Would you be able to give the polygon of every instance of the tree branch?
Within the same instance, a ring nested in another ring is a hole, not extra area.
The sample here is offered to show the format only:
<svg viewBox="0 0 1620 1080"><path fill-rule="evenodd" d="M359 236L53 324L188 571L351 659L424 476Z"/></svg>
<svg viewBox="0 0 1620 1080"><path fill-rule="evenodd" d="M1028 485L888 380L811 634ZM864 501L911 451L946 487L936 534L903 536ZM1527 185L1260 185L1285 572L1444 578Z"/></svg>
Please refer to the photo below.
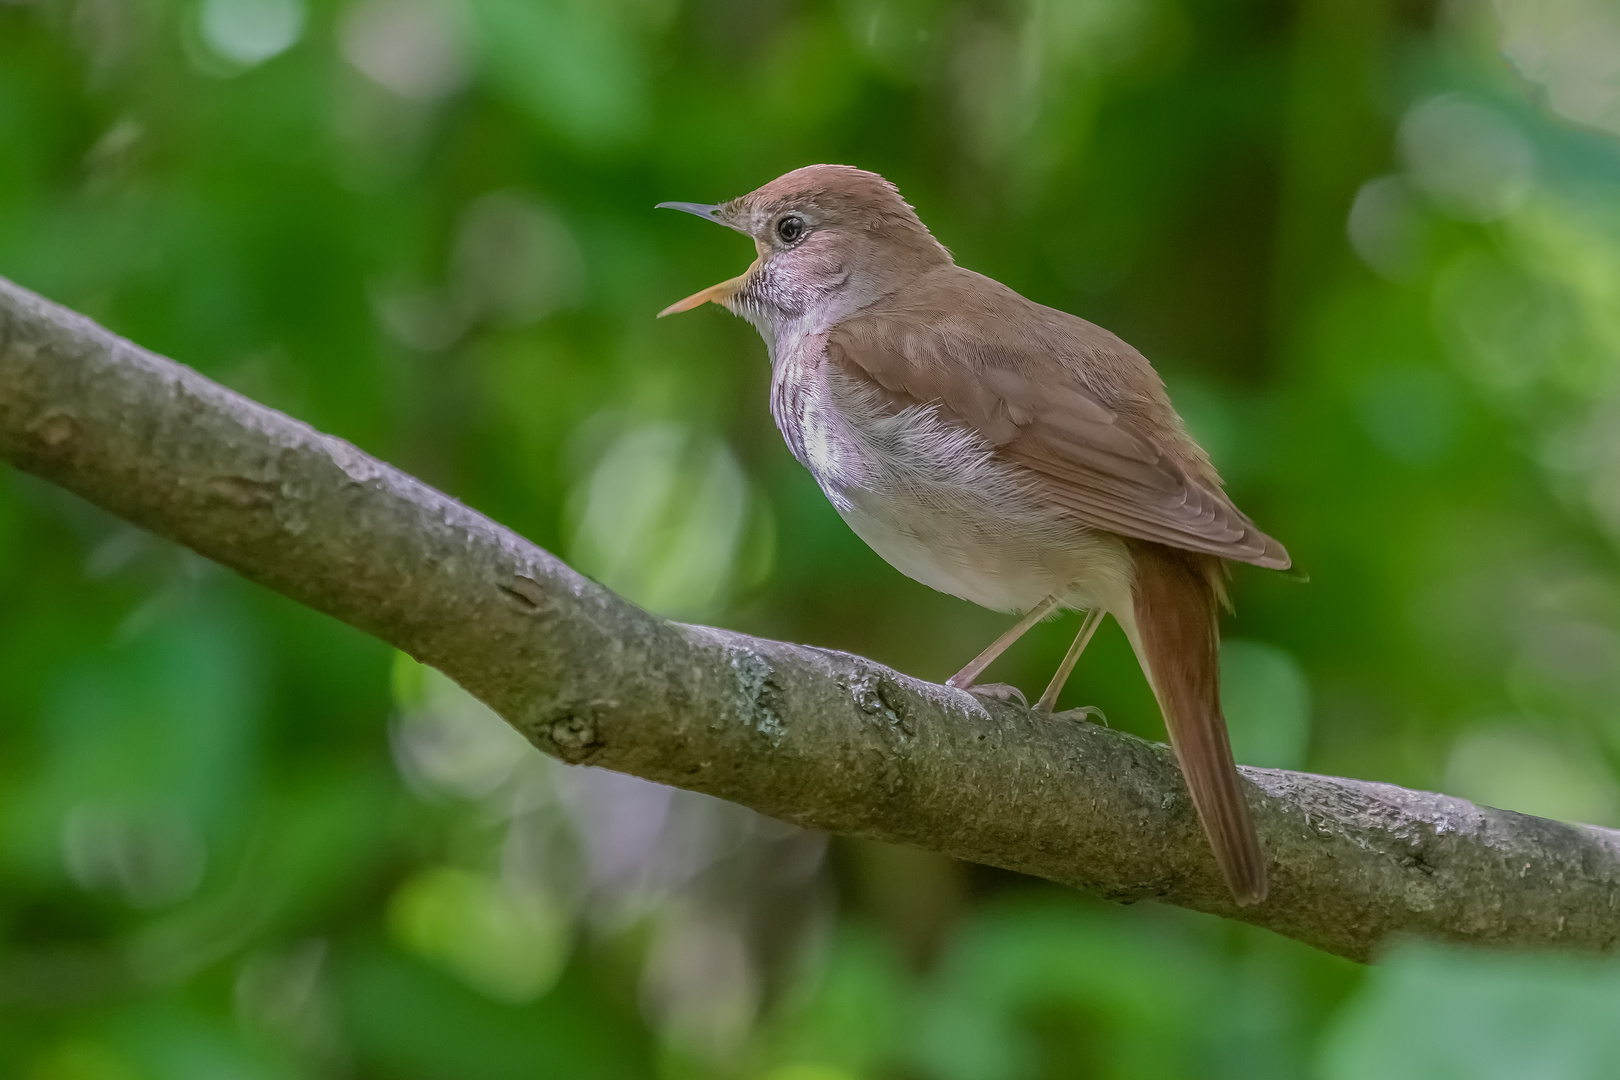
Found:
<svg viewBox="0 0 1620 1080"><path fill-rule="evenodd" d="M1620 937L1620 833L1475 806L1459 799L1379 784L1249 767L1250 800L1272 871L1270 899L1256 908L1235 908L1217 872L1168 749L1089 723L1043 717L1018 706L984 706L970 695L910 678L857 656L665 621L632 606L510 531L346 443L245 398L0 278L0 456L275 590L359 628L442 670L501 714L543 751L570 763L596 765L728 799L806 827L897 842L1051 879L1120 902L1153 898L1250 922L1348 957L1364 959L1400 935L1499 945L1610 949Z"/></svg>

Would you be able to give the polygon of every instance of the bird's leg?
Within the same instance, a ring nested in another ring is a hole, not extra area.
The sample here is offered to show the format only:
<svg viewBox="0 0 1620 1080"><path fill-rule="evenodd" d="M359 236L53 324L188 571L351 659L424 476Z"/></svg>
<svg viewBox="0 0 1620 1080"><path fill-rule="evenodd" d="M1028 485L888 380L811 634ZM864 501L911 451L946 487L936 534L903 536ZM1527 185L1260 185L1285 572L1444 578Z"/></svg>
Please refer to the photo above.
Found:
<svg viewBox="0 0 1620 1080"><path fill-rule="evenodd" d="M969 689L980 674L998 657L1032 627L1048 615L1060 602L1058 597L1054 595L1043 600L1034 607L1014 626L1002 635L966 666L947 681L947 685L960 689Z"/></svg>
<svg viewBox="0 0 1620 1080"><path fill-rule="evenodd" d="M1036 711L1052 712L1064 686L1106 612L1100 605L1088 611L1075 639L1045 691L1035 706Z"/></svg>

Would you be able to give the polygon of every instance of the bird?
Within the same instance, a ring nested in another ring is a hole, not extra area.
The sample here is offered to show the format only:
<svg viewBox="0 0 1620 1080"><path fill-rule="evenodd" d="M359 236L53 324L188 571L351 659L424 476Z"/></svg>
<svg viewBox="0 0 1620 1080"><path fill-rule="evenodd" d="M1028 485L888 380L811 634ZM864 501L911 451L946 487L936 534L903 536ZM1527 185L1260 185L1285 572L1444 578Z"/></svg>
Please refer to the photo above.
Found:
<svg viewBox="0 0 1620 1080"><path fill-rule="evenodd" d="M758 255L744 273L671 304L659 318L714 302L757 327L771 363L770 411L787 445L850 528L892 567L926 586L1020 619L947 682L970 692L987 666L1034 625L1061 610L1085 611L1079 633L1035 708L1048 714L1103 617L1111 614L1125 632L1160 707L1177 761L1225 882L1241 907L1261 903L1269 891L1267 867L1234 760L1219 697L1218 619L1233 561L1287 570L1290 555L1234 506L1206 452L1192 438L1147 358L1112 332L1071 314L1032 301L998 281L958 265L892 183L876 173L843 164L799 167L745 195L717 204L663 202L751 237Z"/></svg>

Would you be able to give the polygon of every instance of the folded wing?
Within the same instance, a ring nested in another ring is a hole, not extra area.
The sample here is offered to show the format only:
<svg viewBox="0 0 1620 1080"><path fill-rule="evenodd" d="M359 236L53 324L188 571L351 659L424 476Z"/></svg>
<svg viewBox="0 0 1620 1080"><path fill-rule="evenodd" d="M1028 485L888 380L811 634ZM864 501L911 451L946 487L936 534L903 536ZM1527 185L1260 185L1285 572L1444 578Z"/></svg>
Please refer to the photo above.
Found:
<svg viewBox="0 0 1620 1080"><path fill-rule="evenodd" d="M1283 546L1262 532L1230 502L1201 452L1182 431L1157 378L1142 357L1112 335L1084 321L1035 304L976 274L973 282L942 280L931 295L862 312L840 323L827 335L826 358L847 376L878 384L899 404L934 403L950 418L977 431L1003 459L1019 465L1037 491L1085 524L1130 537L1278 569L1291 565ZM1102 384L1114 387L1115 401L1106 404Z"/></svg>

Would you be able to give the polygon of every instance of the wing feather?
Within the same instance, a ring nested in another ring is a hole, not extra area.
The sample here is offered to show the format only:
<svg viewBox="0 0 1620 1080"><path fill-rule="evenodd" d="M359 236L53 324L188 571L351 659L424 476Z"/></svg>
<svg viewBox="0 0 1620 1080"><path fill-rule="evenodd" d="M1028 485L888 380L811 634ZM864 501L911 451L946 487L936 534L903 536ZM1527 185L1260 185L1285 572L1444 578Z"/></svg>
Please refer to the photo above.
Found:
<svg viewBox="0 0 1620 1080"><path fill-rule="evenodd" d="M878 384L898 403L933 404L983 437L1002 459L1021 467L1038 492L1085 524L1127 536L1273 568L1287 568L1291 562L1282 545L1258 529L1227 497L1212 466L1186 433L1145 358L1116 337L1083 320L1033 303L989 279L952 266L937 274L927 288L910 290L908 303L873 306L839 323L826 336L826 358L850 377Z"/></svg>

